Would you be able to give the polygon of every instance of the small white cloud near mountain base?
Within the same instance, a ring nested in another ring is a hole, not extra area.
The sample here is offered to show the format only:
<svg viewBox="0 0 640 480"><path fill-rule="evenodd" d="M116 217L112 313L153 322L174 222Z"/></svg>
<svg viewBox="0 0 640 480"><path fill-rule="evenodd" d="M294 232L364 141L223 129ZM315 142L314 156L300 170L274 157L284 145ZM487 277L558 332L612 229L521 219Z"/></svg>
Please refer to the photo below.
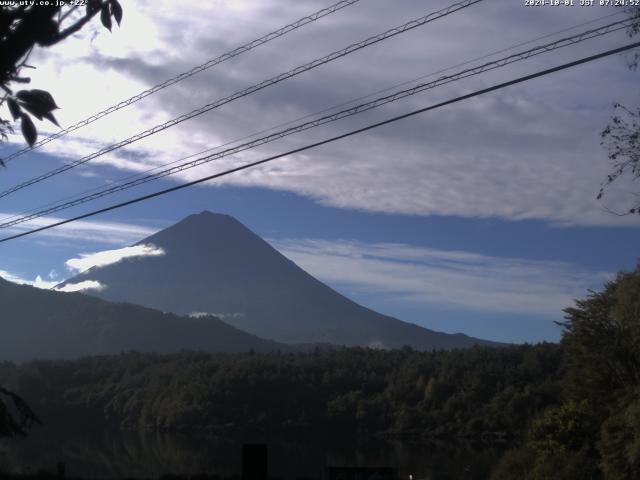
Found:
<svg viewBox="0 0 640 480"><path fill-rule="evenodd" d="M216 317L223 320L230 318L240 318L244 317L244 313L240 312L230 312L232 313L226 312L219 313L201 312L191 312L188 316L195 319L211 316Z"/></svg>
<svg viewBox="0 0 640 480"><path fill-rule="evenodd" d="M390 348L381 341L379 340L374 340L369 343L368 348L372 349L381 350L390 350Z"/></svg>
<svg viewBox="0 0 640 480"><path fill-rule="evenodd" d="M0 277L8 281L15 283L34 286L35 287L45 289L51 289L60 282L54 281L47 281L43 279L39 274L35 280L28 280L4 270L0 270Z"/></svg>
<svg viewBox="0 0 640 480"><path fill-rule="evenodd" d="M0 278L2 278L13 283L32 286L38 288L48 290L54 290L67 293L72 292L77 292L89 290L100 291L107 287L106 286L96 281L84 281L71 284L67 284L61 287L57 287L60 281L45 281L39 274L35 280L28 280L4 270L0 270Z"/></svg>

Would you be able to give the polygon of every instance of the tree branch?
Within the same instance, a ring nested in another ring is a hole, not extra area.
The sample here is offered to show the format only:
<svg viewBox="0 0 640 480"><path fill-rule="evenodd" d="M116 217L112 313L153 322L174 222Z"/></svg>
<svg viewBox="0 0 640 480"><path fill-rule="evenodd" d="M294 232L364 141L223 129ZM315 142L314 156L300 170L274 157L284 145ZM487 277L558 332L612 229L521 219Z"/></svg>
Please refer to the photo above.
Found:
<svg viewBox="0 0 640 480"><path fill-rule="evenodd" d="M54 39L54 43L57 43L80 30L83 26L95 16L100 10L95 10L94 12L88 13L82 18L75 23L59 33Z"/></svg>

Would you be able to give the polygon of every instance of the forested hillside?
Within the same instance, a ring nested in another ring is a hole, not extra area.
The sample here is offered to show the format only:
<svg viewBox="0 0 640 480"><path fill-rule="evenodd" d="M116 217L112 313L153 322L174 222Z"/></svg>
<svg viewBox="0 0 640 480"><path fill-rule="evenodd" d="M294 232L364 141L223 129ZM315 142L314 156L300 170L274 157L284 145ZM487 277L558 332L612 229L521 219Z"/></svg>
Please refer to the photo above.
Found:
<svg viewBox="0 0 640 480"><path fill-rule="evenodd" d="M559 345L545 345L502 348L477 347L461 351L427 353L410 350L386 351L358 348L301 354L213 354L185 352L166 356L132 353L111 357L87 358L75 361L30 362L19 366L7 363L0 366L0 381L26 398L43 419L70 422L106 422L127 428L178 430L285 429L312 428L317 434L339 432L354 435L397 435L421 437L488 436L508 437L521 433L532 416L558 398L562 363Z"/></svg>
<svg viewBox="0 0 640 480"><path fill-rule="evenodd" d="M134 349L138 351L168 353L188 348L215 352L270 351L289 348L281 344L259 338L234 327L213 316L192 317L180 316L129 304L108 302L79 293L66 293L44 290L29 286L12 283L0 278L0 303L2 310L0 317L0 360L24 361L36 358L77 358L82 356L115 354Z"/></svg>

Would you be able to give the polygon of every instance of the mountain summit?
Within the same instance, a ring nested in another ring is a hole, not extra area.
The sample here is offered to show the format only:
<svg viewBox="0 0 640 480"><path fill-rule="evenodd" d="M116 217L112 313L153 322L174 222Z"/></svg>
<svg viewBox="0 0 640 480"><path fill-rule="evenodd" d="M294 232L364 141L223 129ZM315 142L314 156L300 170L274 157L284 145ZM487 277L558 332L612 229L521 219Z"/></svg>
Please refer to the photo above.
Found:
<svg viewBox="0 0 640 480"><path fill-rule="evenodd" d="M103 267L93 267L64 283L77 283L90 280L99 282L104 288L89 293L111 301L122 301L184 315L214 315L238 328L262 337L288 343L327 343L352 346L379 346L398 348L407 345L417 349L456 348L492 343L463 335L440 333L378 313L355 303L308 274L231 216L206 212L187 217L178 223L143 240L135 245L152 245L164 251L162 255L134 257Z"/></svg>

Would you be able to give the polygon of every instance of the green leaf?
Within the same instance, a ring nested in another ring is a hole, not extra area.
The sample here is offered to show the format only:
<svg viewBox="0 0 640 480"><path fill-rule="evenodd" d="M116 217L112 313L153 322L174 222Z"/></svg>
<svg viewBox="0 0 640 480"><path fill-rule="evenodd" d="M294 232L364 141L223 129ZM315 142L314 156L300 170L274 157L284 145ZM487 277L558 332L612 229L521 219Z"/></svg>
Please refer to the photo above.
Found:
<svg viewBox="0 0 640 480"><path fill-rule="evenodd" d="M123 14L123 11L121 6L117 0L111 0L110 5L111 3L111 10L112 14L118 25L119 26L120 26Z"/></svg>
<svg viewBox="0 0 640 480"><path fill-rule="evenodd" d="M104 3L106 4L102 4L100 18L101 16L101 21L104 27L111 31L112 27L109 5L109 4Z"/></svg>
<svg viewBox="0 0 640 480"><path fill-rule="evenodd" d="M7 103L10 113L11 114L13 119L16 120L20 117L21 113L21 109L18 103L15 99L11 97L7 97Z"/></svg>
<svg viewBox="0 0 640 480"><path fill-rule="evenodd" d="M37 131L34 124L30 117L25 113L21 113L21 127L22 133L24 137L28 144L32 147L35 143L37 139Z"/></svg>

